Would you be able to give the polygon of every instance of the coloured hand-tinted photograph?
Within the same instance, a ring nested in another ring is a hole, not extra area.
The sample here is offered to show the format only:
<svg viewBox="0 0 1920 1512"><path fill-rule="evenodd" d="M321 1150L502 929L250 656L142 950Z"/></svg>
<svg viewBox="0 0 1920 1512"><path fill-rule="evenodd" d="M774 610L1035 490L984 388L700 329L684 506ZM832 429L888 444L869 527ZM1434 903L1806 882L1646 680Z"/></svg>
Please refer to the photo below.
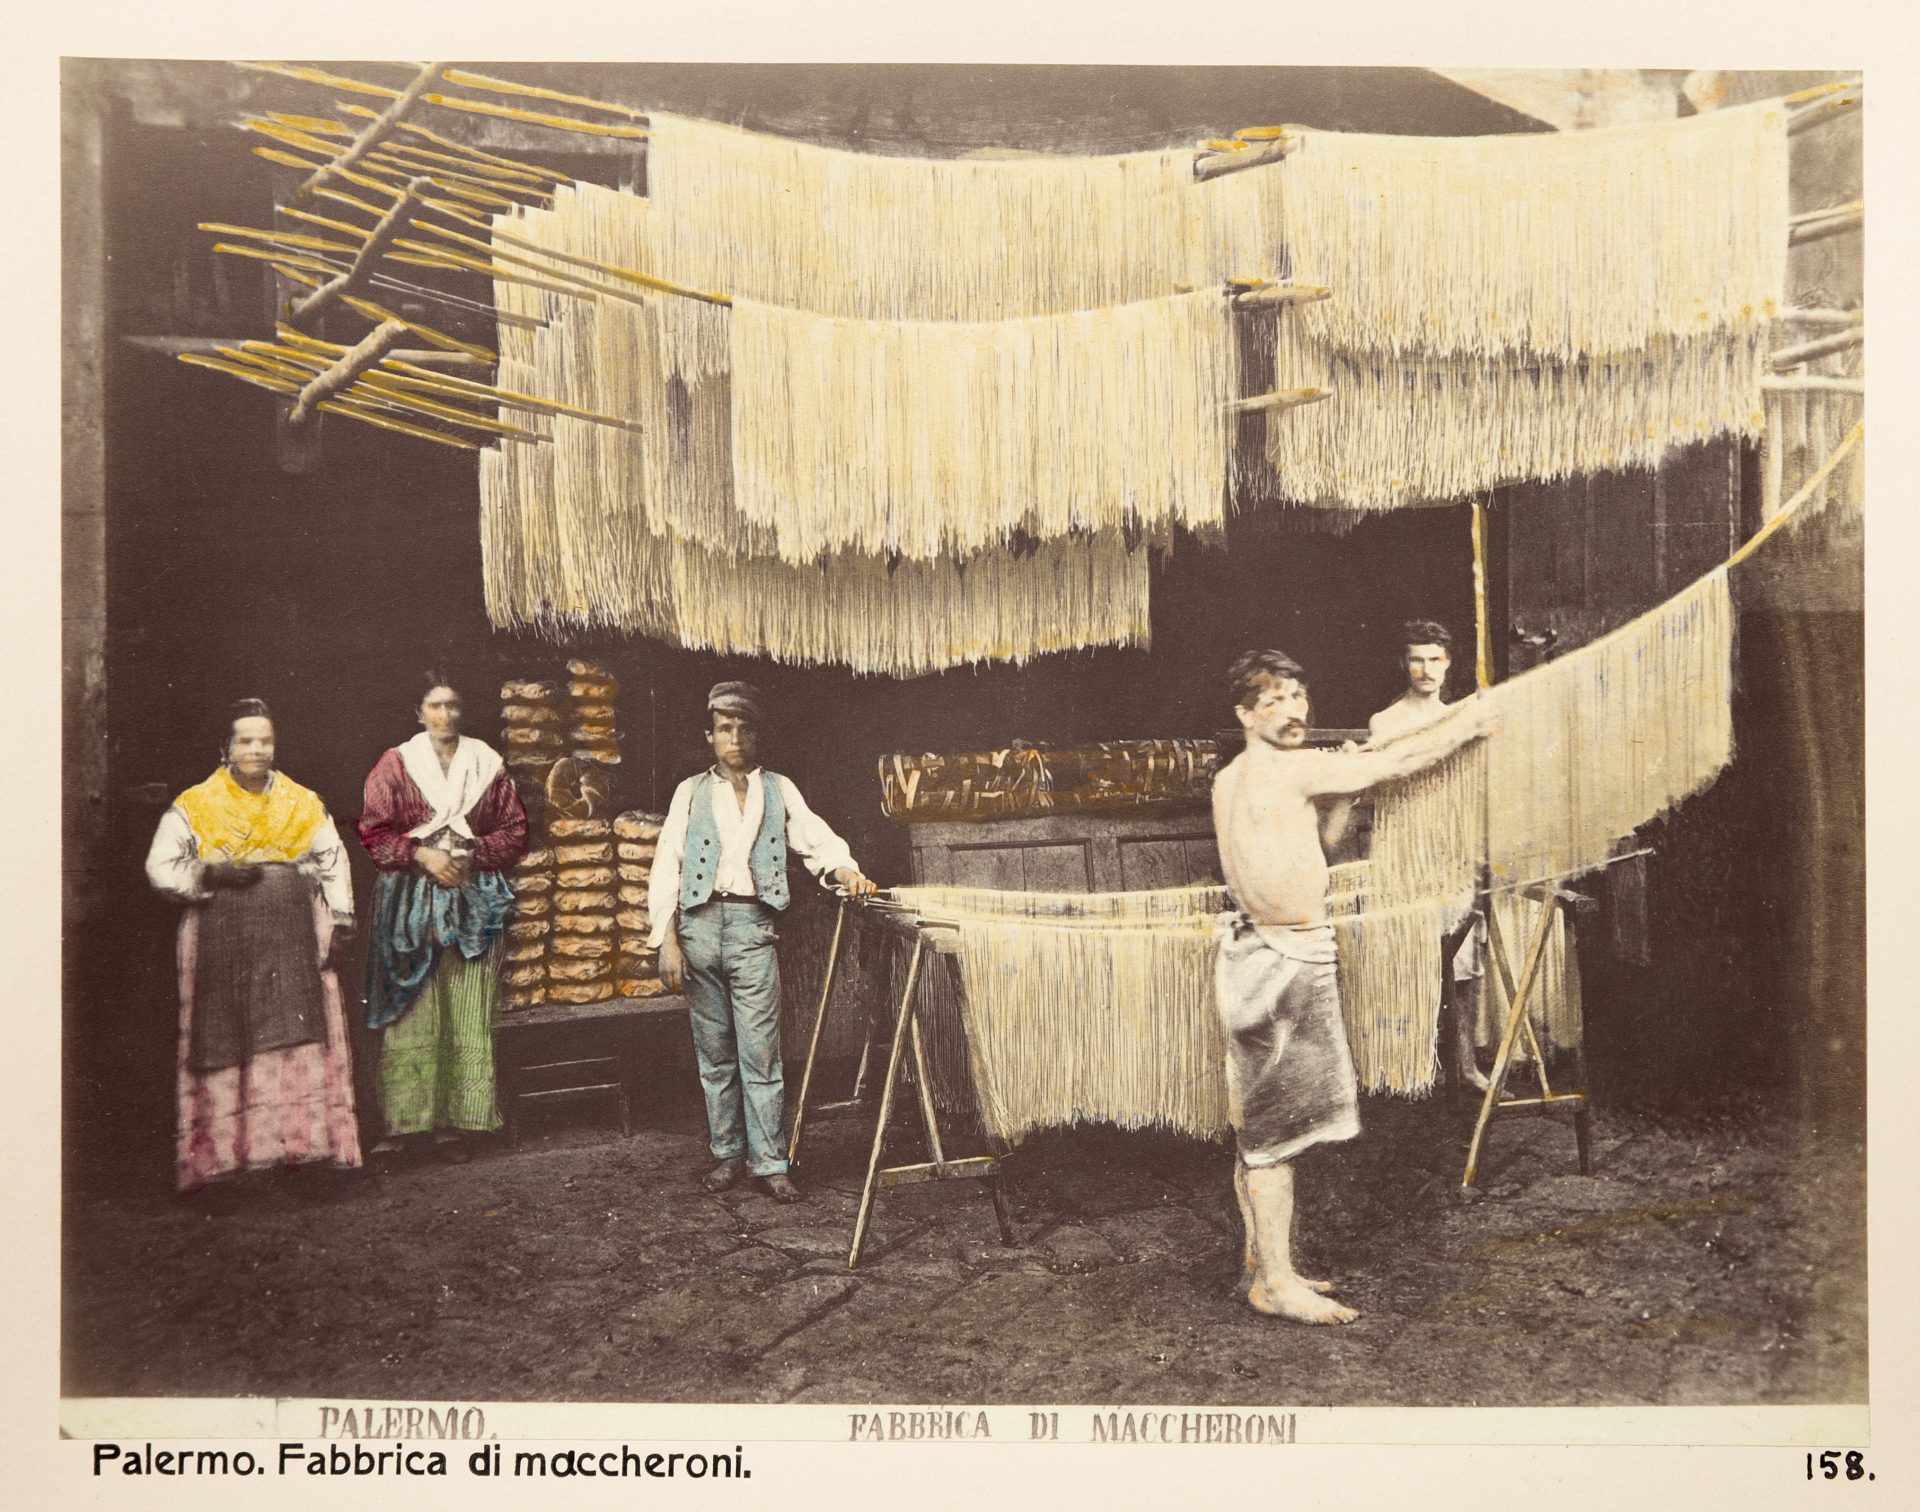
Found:
<svg viewBox="0 0 1920 1512"><path fill-rule="evenodd" d="M1863 1408L1867 1400L1863 174L1860 70L378 61L306 54L242 62L69 56L61 65L64 716L59 1391L75 1437L154 1398L319 1402L294 1438L434 1444L523 1403L793 1407L845 1438L1058 1437L1084 1442L1294 1442L1321 1408ZM1751 1434L1799 1445L1789 1416Z"/></svg>

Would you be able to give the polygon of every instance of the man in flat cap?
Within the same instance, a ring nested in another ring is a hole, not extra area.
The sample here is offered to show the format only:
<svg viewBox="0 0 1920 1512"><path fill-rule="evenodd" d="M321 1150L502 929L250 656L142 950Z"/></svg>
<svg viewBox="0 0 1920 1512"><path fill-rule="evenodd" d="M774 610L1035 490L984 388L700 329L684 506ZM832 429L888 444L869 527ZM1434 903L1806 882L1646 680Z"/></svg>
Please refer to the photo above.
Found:
<svg viewBox="0 0 1920 1512"><path fill-rule="evenodd" d="M653 946L660 951L661 976L670 991L687 992L694 1044L705 1098L711 1153L718 1163L701 1181L708 1192L722 1192L750 1173L781 1204L802 1200L787 1172L784 1141L784 1087L779 1034L779 985L775 923L789 902L787 860L790 850L825 884L862 897L878 890L858 869L844 841L812 811L790 779L759 767L756 755L763 705L759 691L742 681L716 683L708 695L708 733L715 764L677 786L659 839L648 891Z"/></svg>

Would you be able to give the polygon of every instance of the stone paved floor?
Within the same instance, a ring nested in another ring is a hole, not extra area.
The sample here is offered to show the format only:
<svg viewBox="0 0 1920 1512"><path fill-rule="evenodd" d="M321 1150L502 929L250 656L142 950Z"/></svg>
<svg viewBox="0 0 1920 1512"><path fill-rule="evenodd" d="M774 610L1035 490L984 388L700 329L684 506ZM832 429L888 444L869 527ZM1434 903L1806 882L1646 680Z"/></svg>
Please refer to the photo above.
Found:
<svg viewBox="0 0 1920 1512"><path fill-rule="evenodd" d="M1002 1247L985 1194L975 1183L923 1184L883 1192L861 1269L844 1263L870 1131L854 1122L823 1122L809 1139L806 1204L782 1208L754 1189L708 1197L695 1182L709 1164L693 1111L624 1139L580 1117L457 1168L428 1161L376 1179L268 1179L235 1212L215 1214L163 1194L69 1198L65 1224L64 1388L69 1395L281 1395L448 1400L1425 1404L1847 1401L1865 1397L1864 1161L1857 1143L1801 1136L1756 1116L1675 1122L1601 1113L1595 1176L1577 1175L1570 1129L1541 1119L1498 1124L1481 1191L1458 1190L1465 1126L1443 1103L1368 1102L1363 1139L1310 1155L1299 1167L1302 1267L1334 1278L1363 1317L1345 1329L1307 1329L1256 1317L1234 1293L1240 1243L1225 1149L1165 1134L1080 1129L1033 1137L1007 1166L1019 1244Z"/></svg>

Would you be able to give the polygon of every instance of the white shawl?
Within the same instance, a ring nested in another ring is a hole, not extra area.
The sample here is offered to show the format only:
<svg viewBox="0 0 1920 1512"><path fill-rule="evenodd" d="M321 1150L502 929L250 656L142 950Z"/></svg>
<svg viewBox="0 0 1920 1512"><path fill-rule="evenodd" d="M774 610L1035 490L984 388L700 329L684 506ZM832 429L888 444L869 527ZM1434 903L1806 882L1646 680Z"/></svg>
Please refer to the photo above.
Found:
<svg viewBox="0 0 1920 1512"><path fill-rule="evenodd" d="M423 730L398 747L405 770L431 808L430 818L408 831L413 838L426 838L448 829L469 840L475 839L465 817L488 790L504 765L499 754L482 742L462 735L451 760L444 772L430 734Z"/></svg>

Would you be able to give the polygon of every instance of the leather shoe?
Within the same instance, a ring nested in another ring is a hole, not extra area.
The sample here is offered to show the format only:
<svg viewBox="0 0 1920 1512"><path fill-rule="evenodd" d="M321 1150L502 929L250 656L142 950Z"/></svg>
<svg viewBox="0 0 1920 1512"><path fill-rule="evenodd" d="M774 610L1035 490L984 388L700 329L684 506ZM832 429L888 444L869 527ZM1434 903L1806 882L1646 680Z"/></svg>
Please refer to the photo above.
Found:
<svg viewBox="0 0 1920 1512"><path fill-rule="evenodd" d="M711 1194L717 1194L726 1191L739 1181L745 1170L744 1162L731 1161L719 1163L700 1180L703 1190Z"/></svg>
<svg viewBox="0 0 1920 1512"><path fill-rule="evenodd" d="M775 1202L784 1205L798 1203L805 1200L804 1195L785 1173L781 1173L762 1178L762 1186Z"/></svg>

